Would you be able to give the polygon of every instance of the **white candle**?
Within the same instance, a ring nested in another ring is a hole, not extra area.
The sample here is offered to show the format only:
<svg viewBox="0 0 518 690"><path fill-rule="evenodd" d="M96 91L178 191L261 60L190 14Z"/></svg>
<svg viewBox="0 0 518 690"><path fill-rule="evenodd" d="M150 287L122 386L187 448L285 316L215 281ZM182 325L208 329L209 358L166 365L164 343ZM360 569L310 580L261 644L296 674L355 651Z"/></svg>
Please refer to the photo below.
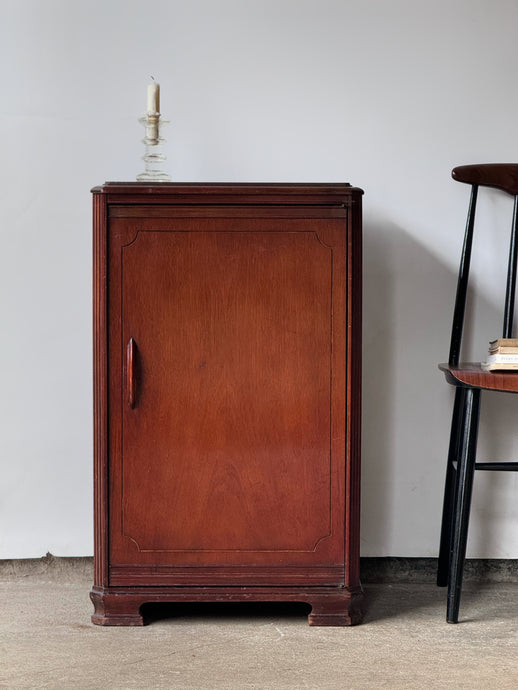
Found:
<svg viewBox="0 0 518 690"><path fill-rule="evenodd" d="M160 113L160 85L156 82L153 81L152 83L148 85L147 92L147 113Z"/></svg>

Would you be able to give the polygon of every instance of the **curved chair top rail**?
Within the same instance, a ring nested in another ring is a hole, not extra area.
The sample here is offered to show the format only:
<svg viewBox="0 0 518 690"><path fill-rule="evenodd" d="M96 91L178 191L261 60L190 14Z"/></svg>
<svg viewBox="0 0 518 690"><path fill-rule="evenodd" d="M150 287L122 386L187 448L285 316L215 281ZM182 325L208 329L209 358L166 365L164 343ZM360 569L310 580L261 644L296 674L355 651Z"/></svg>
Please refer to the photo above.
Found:
<svg viewBox="0 0 518 690"><path fill-rule="evenodd" d="M452 178L457 181L474 185L484 186L497 188L512 195L518 195L518 164L478 164L474 165L467 165L455 167L452 171Z"/></svg>

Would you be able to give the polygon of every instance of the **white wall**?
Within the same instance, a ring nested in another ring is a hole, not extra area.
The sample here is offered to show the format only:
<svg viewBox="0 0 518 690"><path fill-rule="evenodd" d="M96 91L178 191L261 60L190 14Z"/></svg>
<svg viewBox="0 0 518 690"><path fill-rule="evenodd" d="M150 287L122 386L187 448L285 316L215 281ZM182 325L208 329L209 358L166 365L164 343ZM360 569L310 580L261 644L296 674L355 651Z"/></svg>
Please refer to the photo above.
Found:
<svg viewBox="0 0 518 690"><path fill-rule="evenodd" d="M106 180L131 180L142 170L139 117L145 108L145 87L152 73L162 84L162 111L173 120L167 147L171 174L179 181L349 181L364 188L364 354L363 555L435 556L452 394L435 365L446 358L456 269L469 190L448 177L452 166L464 163L518 161L518 4L513 0L302 0L4 0L0 6L0 116L3 152L0 158L1 278L0 558L39 557L48 550L59 556L92 554L91 439L91 237L90 187ZM517 480L509 474L477 477L469 555L483 557L518 557ZM474 259L487 270L476 291L486 293L472 330L478 335L477 357L483 357L487 340L498 334L496 287L502 272L491 240ZM481 450L510 452L517 444L515 409L504 418L496 404L484 405ZM511 201L494 193L481 210L498 238L507 227Z"/></svg>

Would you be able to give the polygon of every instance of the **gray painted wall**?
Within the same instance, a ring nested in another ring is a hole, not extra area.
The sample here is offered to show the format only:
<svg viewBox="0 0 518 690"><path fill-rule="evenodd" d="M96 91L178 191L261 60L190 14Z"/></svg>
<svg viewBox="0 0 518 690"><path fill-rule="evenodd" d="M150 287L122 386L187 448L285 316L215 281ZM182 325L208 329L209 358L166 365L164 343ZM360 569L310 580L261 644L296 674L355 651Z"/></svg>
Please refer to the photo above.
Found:
<svg viewBox="0 0 518 690"><path fill-rule="evenodd" d="M188 0L75 0L3 0L0 7L0 119L3 141L0 168L2 367L0 430L0 558L38 557L49 551L60 556L92 554L91 231L90 188L106 180L133 180L142 169L139 117L145 109L148 75L155 74L162 87L162 112L172 120L167 147L170 172L177 181L347 181L364 188L365 281L364 348L363 556L435 556L452 394L435 367L447 354L455 278L469 189L450 180L451 167L464 163L518 161L518 91L517 87L518 4L512 0ZM478 479L468 555L483 557L518 557L516 477L490 475ZM510 223L511 200L492 192L480 208L492 237L477 250L473 263L486 271L474 289L482 304L471 316L469 329L477 339L471 355L480 359L500 327L498 312L503 269L496 252ZM517 400L507 414L498 400L483 405L482 452L511 454L516 445Z"/></svg>

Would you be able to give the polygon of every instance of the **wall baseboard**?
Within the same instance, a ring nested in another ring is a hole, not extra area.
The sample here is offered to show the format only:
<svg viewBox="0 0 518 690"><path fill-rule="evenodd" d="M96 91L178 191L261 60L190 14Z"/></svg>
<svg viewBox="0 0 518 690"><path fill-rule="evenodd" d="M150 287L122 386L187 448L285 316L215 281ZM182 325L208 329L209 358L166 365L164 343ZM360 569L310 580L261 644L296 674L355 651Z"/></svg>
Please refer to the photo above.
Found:
<svg viewBox="0 0 518 690"><path fill-rule="evenodd" d="M401 582L428 583L435 583L436 579L437 563L437 558L376 557L366 557L361 559L361 582L366 583ZM518 582L518 559L467 559L464 568L464 582Z"/></svg>
<svg viewBox="0 0 518 690"><path fill-rule="evenodd" d="M48 553L44 557L36 559L10 559L0 560L0 580L10 580L29 577L63 581L80 577L91 581L93 577L93 557L56 557ZM363 557L361 561L361 583L435 583L437 563L437 558L377 557ZM464 578L464 582L518 582L518 559L466 559Z"/></svg>
<svg viewBox="0 0 518 690"><path fill-rule="evenodd" d="M63 581L80 578L93 579L93 557L56 557L48 552L44 557L38 558L16 559L8 559L0 560L0 580L11 580L19 578L40 578Z"/></svg>

